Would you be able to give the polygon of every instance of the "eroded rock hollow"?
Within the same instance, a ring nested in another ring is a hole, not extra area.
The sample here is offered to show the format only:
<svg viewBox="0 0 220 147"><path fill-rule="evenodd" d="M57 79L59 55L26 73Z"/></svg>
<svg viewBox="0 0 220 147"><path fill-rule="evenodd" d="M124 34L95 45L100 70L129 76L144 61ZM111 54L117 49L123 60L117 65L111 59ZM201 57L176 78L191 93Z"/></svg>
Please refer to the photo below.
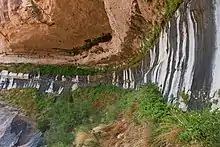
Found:
<svg viewBox="0 0 220 147"><path fill-rule="evenodd" d="M141 11L144 6L142 1L134 0L122 0L120 1L110 0L30 0L0 0L0 57L1 63L33 63L56 64L76 63L83 64L91 64L109 60L109 62L117 60L116 58L125 48L131 52L127 52L128 56L138 52L138 48L140 48L140 41L138 38L145 21L144 17L141 15Z"/></svg>
<svg viewBox="0 0 220 147"><path fill-rule="evenodd" d="M84 40L91 38L99 37L103 33L111 33L111 28L109 24L108 18L104 8L104 3L100 0L85 0L87 1L79 0L71 0L73 1L65 0L0 0L0 8L1 36L5 45L8 45L8 48L5 47L1 50L7 52L12 51L18 53L41 52L46 50L55 48L66 49L70 49L77 46L81 46L84 44ZM12 50L8 50L9 47Z"/></svg>

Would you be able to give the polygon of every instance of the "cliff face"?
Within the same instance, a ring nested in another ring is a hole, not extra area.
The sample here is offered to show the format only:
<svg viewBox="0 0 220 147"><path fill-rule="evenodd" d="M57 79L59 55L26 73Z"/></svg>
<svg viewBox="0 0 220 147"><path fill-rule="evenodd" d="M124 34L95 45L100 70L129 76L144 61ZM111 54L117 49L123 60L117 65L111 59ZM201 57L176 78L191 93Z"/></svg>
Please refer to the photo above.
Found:
<svg viewBox="0 0 220 147"><path fill-rule="evenodd" d="M162 15L164 6L164 0L148 2L140 0L61 0L0 0L0 59L1 63L31 63L54 64L104 64L115 63L113 62L124 60L140 52L141 41L140 37L146 29L142 29L147 25L152 26L152 20L155 21L154 17L160 19ZM153 12L159 8L158 14ZM151 14L155 14L153 18Z"/></svg>
<svg viewBox="0 0 220 147"><path fill-rule="evenodd" d="M36 52L49 49L56 48L72 48L76 46L80 46L84 44L84 40L99 37L103 33L111 33L111 28L104 8L104 4L102 0L97 0L93 1L89 0L45 0L0 0L0 24L1 35L4 41L13 52L25 53L30 52ZM9 50L4 50L7 52Z"/></svg>

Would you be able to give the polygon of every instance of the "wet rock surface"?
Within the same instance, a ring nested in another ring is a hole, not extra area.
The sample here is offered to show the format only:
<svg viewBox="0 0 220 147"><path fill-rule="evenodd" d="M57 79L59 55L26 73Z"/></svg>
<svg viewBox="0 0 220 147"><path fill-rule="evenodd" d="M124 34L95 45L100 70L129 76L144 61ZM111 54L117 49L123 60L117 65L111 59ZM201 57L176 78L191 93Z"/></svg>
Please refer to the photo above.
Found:
<svg viewBox="0 0 220 147"><path fill-rule="evenodd" d="M7 103L0 101L0 147L36 147L43 146L43 142L42 133L38 132L36 129L35 130L34 123L20 113L18 109L10 106Z"/></svg>

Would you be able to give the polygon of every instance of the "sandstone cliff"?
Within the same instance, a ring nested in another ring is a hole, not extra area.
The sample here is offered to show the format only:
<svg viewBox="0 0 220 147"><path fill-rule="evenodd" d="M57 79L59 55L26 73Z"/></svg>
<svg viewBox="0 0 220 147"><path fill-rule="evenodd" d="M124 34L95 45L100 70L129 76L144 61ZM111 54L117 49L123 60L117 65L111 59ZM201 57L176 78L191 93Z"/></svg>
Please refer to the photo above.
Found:
<svg viewBox="0 0 220 147"><path fill-rule="evenodd" d="M100 36L100 34L105 33L111 33L111 30L106 13L104 10L104 3L100 0L93 1L89 0L85 1L81 0L71 0L73 1L65 0L35 0L37 1L29 0L0 0L0 20L1 26L0 28L2 36L9 45L13 52L23 52L25 53L33 51L38 51L45 50L53 48L72 48L75 46L81 46L84 42L84 40L91 38Z"/></svg>
<svg viewBox="0 0 220 147"><path fill-rule="evenodd" d="M147 23L146 22L155 19L148 16L154 9L149 9L150 5L156 3L147 2L140 0L61 0L0 0L0 57L1 63L32 63L55 64L75 64L86 64L109 63L125 59L140 52L140 48L141 42L140 37L143 33L144 27ZM162 5L164 4L163 0L156 5ZM162 14L157 13L157 16Z"/></svg>

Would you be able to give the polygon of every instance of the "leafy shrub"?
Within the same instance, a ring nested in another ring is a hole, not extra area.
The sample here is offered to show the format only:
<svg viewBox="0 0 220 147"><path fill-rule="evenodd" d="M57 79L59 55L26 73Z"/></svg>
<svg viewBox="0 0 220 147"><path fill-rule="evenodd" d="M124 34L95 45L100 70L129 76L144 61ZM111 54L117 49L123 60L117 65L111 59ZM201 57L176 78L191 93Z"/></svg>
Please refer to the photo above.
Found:
<svg viewBox="0 0 220 147"><path fill-rule="evenodd" d="M117 115L115 110L110 114L110 106L114 106L114 102L118 99L124 94L130 90L122 90L114 86L97 86L95 87L91 87L79 88L72 93L66 93L57 98L56 102L52 106L49 110L46 115L43 116L44 120L41 120L41 125L45 121L49 120L50 126L45 133L46 139L49 146L54 146L54 144L61 143L66 146L68 146L72 143L74 134L76 132L77 128L86 126L86 129L91 128L95 125L99 124L100 122L104 122L114 120ZM42 125L41 128L45 128Z"/></svg>
<svg viewBox="0 0 220 147"><path fill-rule="evenodd" d="M167 18L173 17L172 16L177 9L179 5L184 1L182 0L166 0L166 7L165 5L166 10L166 14Z"/></svg>
<svg viewBox="0 0 220 147"><path fill-rule="evenodd" d="M183 130L178 137L180 140L186 144L190 142L197 142L201 143L205 146L216 146L220 145L219 143L220 137L220 115L219 111L210 112L210 110L204 110L200 112L196 111L195 111L187 113L184 113L177 115L176 120L173 118L169 119L172 120L171 122L175 120L176 123L178 123L179 127L183 128Z"/></svg>
<svg viewBox="0 0 220 147"><path fill-rule="evenodd" d="M188 104L188 103L190 99L190 98L189 94L184 91L183 90L180 94L180 95L182 99L183 103Z"/></svg>
<svg viewBox="0 0 220 147"><path fill-rule="evenodd" d="M141 119L145 118L149 118L156 122L160 121L160 119L167 115L168 111L168 107L165 102L160 93L158 88L154 85L149 85L139 90L138 95L138 115L140 118Z"/></svg>
<svg viewBox="0 0 220 147"><path fill-rule="evenodd" d="M183 146L189 145L210 146L219 146L220 132L220 118L219 111L210 112L210 110L208 109L201 111L182 112L182 111L175 109L171 109L170 115L168 115L162 119L162 121L159 125L155 132L156 132L156 134L154 138L154 143L161 146L161 145L176 144L180 144Z"/></svg>
<svg viewBox="0 0 220 147"><path fill-rule="evenodd" d="M0 65L0 70L7 70L11 72L15 72L30 73L40 73L43 75L63 75L67 76L84 75L93 75L99 73L103 73L107 72L103 69L92 67L87 67L81 66L79 67L75 65L49 65L31 64L11 64L7 66Z"/></svg>

